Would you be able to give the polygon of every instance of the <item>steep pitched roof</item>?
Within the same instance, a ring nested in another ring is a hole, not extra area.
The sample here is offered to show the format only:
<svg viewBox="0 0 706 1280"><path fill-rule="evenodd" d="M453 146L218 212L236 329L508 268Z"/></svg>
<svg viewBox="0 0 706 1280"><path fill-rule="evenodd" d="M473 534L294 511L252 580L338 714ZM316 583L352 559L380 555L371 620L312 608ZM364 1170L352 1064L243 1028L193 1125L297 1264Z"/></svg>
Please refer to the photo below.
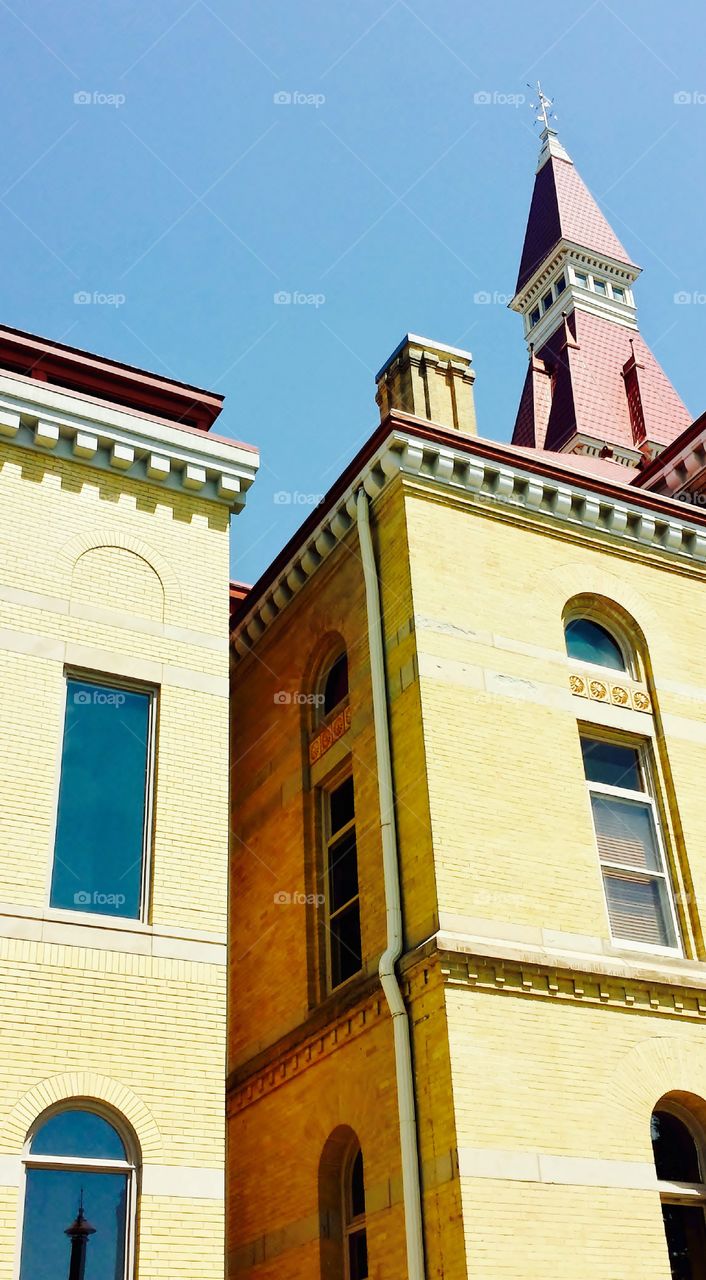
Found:
<svg viewBox="0 0 706 1280"><path fill-rule="evenodd" d="M541 349L533 355L513 434L513 444L559 451L577 433L630 449L640 448L631 414L624 370L635 359L639 368L639 389L646 440L661 446L668 445L692 422L689 412L639 332L586 312L574 311ZM546 400L530 396L529 381L542 375L532 372L538 363L548 371L552 380L551 406L546 413Z"/></svg>
<svg viewBox="0 0 706 1280"><path fill-rule="evenodd" d="M548 153L549 157L537 171L528 219L516 289L518 293L560 240L569 240L597 253L630 264L627 253L598 207L572 162L562 149L562 155Z"/></svg>

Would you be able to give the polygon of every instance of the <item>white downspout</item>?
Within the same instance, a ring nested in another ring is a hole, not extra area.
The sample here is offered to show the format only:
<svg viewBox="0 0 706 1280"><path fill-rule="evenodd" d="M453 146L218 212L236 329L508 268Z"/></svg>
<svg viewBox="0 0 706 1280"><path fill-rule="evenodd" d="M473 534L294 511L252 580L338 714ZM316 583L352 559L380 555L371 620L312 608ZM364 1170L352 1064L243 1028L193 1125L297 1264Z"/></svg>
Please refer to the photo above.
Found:
<svg viewBox="0 0 706 1280"><path fill-rule="evenodd" d="M379 586L370 527L368 496L362 486L357 493L357 520L365 584L380 811L384 885L387 925L387 945L379 961L380 980L392 1016L401 1147L403 1200L405 1220L408 1280L425 1280L425 1270L420 1179L409 1020L394 968L403 951L401 901L386 689Z"/></svg>

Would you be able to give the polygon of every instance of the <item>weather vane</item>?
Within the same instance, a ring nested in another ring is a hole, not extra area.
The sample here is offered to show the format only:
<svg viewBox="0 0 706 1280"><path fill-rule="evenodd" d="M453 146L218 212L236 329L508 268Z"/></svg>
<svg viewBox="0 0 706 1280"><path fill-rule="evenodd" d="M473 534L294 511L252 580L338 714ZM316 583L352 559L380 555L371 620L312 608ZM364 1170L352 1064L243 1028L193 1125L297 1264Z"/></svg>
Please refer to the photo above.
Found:
<svg viewBox="0 0 706 1280"><path fill-rule="evenodd" d="M548 129L552 128L551 121L556 120L556 113L552 110L553 106L553 100L548 98L542 90L540 82L538 80L534 91L537 96L537 101L530 104L533 110L538 112L535 122L543 124L544 129ZM533 87L528 85L529 89Z"/></svg>

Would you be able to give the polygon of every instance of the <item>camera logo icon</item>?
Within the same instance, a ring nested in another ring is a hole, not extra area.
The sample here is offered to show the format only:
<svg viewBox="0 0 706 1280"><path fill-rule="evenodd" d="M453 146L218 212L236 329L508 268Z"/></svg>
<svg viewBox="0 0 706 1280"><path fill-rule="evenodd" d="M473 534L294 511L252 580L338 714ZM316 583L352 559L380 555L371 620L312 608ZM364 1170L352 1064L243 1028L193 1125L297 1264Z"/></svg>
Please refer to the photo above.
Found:
<svg viewBox="0 0 706 1280"><path fill-rule="evenodd" d="M76 692L75 691L73 699L75 705L90 705L92 701L92 697L91 693L85 690L80 690Z"/></svg>
<svg viewBox="0 0 706 1280"><path fill-rule="evenodd" d="M92 103L92 94L87 91L79 91L73 94L73 102L78 105L84 105Z"/></svg>
<svg viewBox="0 0 706 1280"><path fill-rule="evenodd" d="M292 699L292 695L286 690L278 690L274 696L274 703L277 705L287 705L291 703Z"/></svg>
<svg viewBox="0 0 706 1280"><path fill-rule="evenodd" d="M75 906L84 906L91 905L92 901L91 893L87 891L79 891L74 894L73 899Z"/></svg>
<svg viewBox="0 0 706 1280"><path fill-rule="evenodd" d="M291 105L292 101L292 96L291 92L283 91L278 91L273 96L273 103L276 105Z"/></svg>

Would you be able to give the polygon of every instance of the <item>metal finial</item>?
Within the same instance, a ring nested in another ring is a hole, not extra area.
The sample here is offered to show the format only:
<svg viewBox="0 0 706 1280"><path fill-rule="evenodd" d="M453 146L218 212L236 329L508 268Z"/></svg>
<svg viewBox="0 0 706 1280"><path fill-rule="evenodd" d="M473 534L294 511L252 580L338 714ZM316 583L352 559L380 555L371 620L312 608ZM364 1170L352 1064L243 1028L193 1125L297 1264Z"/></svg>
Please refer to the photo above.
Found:
<svg viewBox="0 0 706 1280"><path fill-rule="evenodd" d="M556 114L552 109L554 100L548 98L542 89L538 80L534 91L537 96L537 102L531 103L531 107L538 113L536 117L535 123L541 123L544 129L548 130L553 127L551 121L556 120Z"/></svg>

